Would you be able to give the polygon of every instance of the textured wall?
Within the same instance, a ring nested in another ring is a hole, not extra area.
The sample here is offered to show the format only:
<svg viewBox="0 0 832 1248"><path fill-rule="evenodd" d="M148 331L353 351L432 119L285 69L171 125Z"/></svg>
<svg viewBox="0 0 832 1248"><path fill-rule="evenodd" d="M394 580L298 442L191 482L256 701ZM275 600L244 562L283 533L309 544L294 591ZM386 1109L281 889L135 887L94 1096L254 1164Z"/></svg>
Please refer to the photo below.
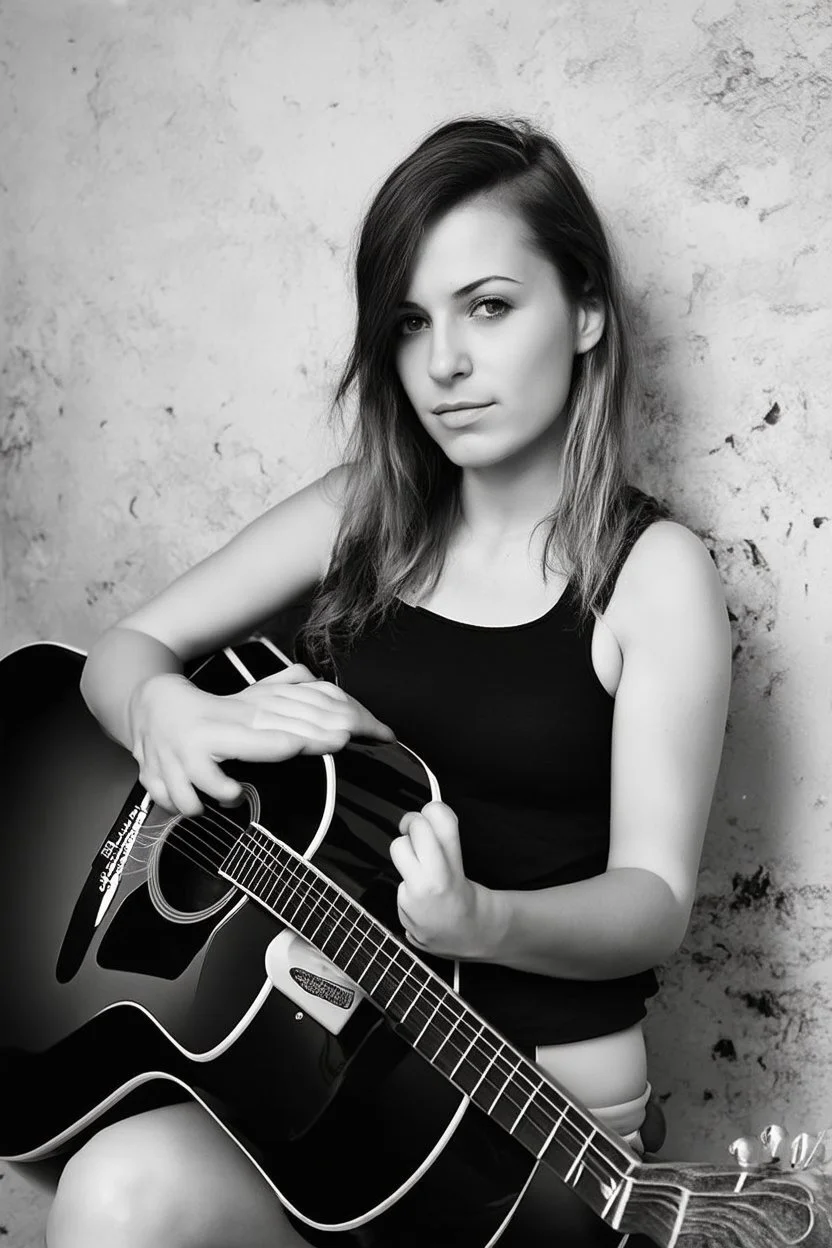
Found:
<svg viewBox="0 0 832 1248"><path fill-rule="evenodd" d="M466 111L528 114L557 134L583 170L617 237L637 302L648 381L636 474L705 537L724 576L736 634L736 675L726 751L708 840L696 915L684 950L667 969L650 1024L653 1080L666 1105L672 1155L718 1158L732 1136L776 1118L796 1127L832 1121L832 1071L827 1066L832 984L829 716L832 705L832 445L827 408L832 338L828 303L832 33L828 3L766 0L528 0L484 6L471 0L7 0L2 6L2 405L0 409L0 650L39 637L87 645L95 633L336 457L322 415L350 330L348 267L353 228L377 180L433 123Z"/></svg>

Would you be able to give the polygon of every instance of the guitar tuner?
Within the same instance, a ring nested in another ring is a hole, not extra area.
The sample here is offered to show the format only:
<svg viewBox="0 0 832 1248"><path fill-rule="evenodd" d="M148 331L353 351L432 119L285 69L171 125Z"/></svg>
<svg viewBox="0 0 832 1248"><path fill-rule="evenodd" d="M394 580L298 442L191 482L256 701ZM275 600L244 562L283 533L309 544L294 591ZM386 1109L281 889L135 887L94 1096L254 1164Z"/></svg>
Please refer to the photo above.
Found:
<svg viewBox="0 0 832 1248"><path fill-rule="evenodd" d="M818 1165L824 1161L826 1154L824 1143L826 1132L815 1135L804 1132L791 1136L780 1124L770 1124L761 1131L759 1137L743 1136L733 1141L728 1150L743 1171L789 1168L802 1169Z"/></svg>
<svg viewBox="0 0 832 1248"><path fill-rule="evenodd" d="M728 1147L728 1151L734 1158L741 1171L754 1171L764 1169L774 1164L780 1164L775 1162L771 1155L763 1155L761 1144L756 1138L744 1136L736 1138Z"/></svg>

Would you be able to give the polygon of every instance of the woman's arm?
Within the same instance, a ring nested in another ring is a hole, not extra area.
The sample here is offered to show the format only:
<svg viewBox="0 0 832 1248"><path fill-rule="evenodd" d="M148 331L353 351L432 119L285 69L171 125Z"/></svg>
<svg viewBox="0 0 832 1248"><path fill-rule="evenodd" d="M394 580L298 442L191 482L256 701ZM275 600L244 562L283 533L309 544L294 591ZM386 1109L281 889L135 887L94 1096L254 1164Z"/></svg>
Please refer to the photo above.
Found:
<svg viewBox="0 0 832 1248"><path fill-rule="evenodd" d="M336 532L344 468L300 491L248 526L227 545L176 580L171 586L102 635L91 649L81 676L82 696L107 732L131 751L139 764L139 779L155 802L168 810L194 816L203 810L199 791L225 804L239 800L242 789L218 764L224 760L279 761L300 753L323 754L342 748L353 735L392 741L394 733L346 694L297 663L232 695L218 696L199 689L182 675L185 661L238 639L315 584L325 573Z"/></svg>
<svg viewBox="0 0 832 1248"><path fill-rule="evenodd" d="M640 971L666 959L683 940L693 902L700 855L722 750L730 681L730 628L719 578L705 548L691 532L671 522L659 522L642 534L625 564L604 621L621 646L622 669L614 713L611 790L611 845L605 873L577 883L532 891L491 891L464 879L454 816L447 806L435 802L421 816L407 815L404 826L410 835L395 843L395 862L404 877L399 906L413 942L434 952L489 961L540 973L579 979L615 978Z"/></svg>
<svg viewBox="0 0 832 1248"><path fill-rule="evenodd" d="M155 597L108 629L91 647L81 677L81 691L89 707L112 737L131 749L132 737L129 721L129 702L141 684L159 674L181 674L186 660L210 652L247 633L312 586L323 576L331 551L339 514L329 482L340 470L335 470L275 506L240 532L229 543L179 577Z"/></svg>

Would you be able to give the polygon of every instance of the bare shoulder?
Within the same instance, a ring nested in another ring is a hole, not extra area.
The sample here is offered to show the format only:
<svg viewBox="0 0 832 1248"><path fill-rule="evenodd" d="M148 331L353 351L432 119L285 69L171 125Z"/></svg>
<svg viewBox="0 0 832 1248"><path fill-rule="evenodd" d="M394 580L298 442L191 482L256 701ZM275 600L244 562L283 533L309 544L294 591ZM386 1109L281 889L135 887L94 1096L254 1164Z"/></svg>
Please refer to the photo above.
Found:
<svg viewBox="0 0 832 1248"><path fill-rule="evenodd" d="M335 466L323 475L316 483L323 502L336 512L339 523L353 478L355 465L349 462Z"/></svg>
<svg viewBox="0 0 832 1248"><path fill-rule="evenodd" d="M636 541L621 570L605 619L622 644L636 634L651 633L653 629L705 627L726 631L728 622L723 587L711 556L701 539L686 526L672 520L659 520L650 525Z"/></svg>

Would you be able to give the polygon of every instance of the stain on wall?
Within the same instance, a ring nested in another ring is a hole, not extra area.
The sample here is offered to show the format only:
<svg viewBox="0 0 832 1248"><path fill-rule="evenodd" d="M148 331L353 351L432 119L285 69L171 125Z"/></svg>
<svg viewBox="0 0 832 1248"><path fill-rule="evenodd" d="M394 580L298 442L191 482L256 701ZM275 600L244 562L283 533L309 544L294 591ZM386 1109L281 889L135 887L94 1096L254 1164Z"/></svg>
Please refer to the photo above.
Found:
<svg viewBox="0 0 832 1248"><path fill-rule="evenodd" d="M464 112L527 114L557 134L586 175L622 255L642 347L645 396L635 440L634 475L703 537L723 577L734 633L735 680L725 752L707 840L696 910L683 950L665 969L649 1022L652 1079L668 1114L670 1155L716 1159L733 1136L777 1120L796 1130L832 1122L832 1070L827 1062L832 986L830 759L832 572L832 330L829 301L832 87L832 29L827 6L803 0L675 0L482 6L469 0L435 3L134 0L9 0L0 14L2 259L2 390L0 394L1 648L50 637L80 645L338 456L323 416L350 334L349 268L354 228L371 192L392 164L434 123Z"/></svg>

